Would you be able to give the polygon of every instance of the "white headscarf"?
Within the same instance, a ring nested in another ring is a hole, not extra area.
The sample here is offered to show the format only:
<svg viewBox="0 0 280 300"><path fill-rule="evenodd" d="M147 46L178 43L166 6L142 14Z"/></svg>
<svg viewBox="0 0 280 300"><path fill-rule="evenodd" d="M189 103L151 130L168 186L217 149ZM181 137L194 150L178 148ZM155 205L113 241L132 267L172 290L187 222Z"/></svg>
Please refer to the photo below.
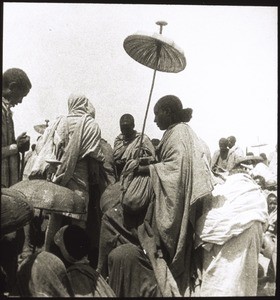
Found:
<svg viewBox="0 0 280 300"><path fill-rule="evenodd" d="M95 109L94 107L87 97L82 94L71 94L68 99L68 113L70 114L79 115L88 114L95 118Z"/></svg>

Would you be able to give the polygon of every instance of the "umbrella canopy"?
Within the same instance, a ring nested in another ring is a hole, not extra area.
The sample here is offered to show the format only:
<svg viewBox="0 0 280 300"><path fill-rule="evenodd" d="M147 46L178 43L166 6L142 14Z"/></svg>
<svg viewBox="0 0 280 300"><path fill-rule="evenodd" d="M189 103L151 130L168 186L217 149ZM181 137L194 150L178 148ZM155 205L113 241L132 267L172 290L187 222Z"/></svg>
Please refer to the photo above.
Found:
<svg viewBox="0 0 280 300"><path fill-rule="evenodd" d="M48 126L49 120L45 120L46 123L44 124L35 125L33 128L34 128L34 130L40 134L43 134L45 130Z"/></svg>
<svg viewBox="0 0 280 300"><path fill-rule="evenodd" d="M18 191L11 188L1 188L1 236L15 231L23 227L33 218L34 214L34 210L32 206L28 201L25 195Z"/></svg>
<svg viewBox="0 0 280 300"><path fill-rule="evenodd" d="M128 55L138 62L148 67L159 71L166 72L177 73L185 69L186 65L186 59L183 50L178 47L173 41L157 33L152 34L152 35L144 33L139 32L129 36L125 39L123 44L124 48Z"/></svg>
<svg viewBox="0 0 280 300"><path fill-rule="evenodd" d="M45 130L47 127L45 124L38 124L40 125L36 125L33 127L36 132L40 134L43 134Z"/></svg>
<svg viewBox="0 0 280 300"><path fill-rule="evenodd" d="M15 184L11 188L21 192L26 196L28 201L32 204L34 208L43 209L50 211L59 212L64 212L80 214L86 213L86 207L84 199L83 199L74 192L66 187L60 186L49 181L36 179L37 180L25 180Z"/></svg>
<svg viewBox="0 0 280 300"><path fill-rule="evenodd" d="M163 21L159 21L155 23L160 26L160 30L159 34L155 33L153 35L141 33L137 33L129 36L123 41L123 46L128 55L138 62L154 70L153 78L143 124L141 137L138 150L137 157L140 158L141 149L145 127L153 89L155 80L156 72L157 71L167 72L172 73L177 73L185 69L186 65L186 60L183 52L174 42L167 38L162 36L162 27L167 25L167 22Z"/></svg>

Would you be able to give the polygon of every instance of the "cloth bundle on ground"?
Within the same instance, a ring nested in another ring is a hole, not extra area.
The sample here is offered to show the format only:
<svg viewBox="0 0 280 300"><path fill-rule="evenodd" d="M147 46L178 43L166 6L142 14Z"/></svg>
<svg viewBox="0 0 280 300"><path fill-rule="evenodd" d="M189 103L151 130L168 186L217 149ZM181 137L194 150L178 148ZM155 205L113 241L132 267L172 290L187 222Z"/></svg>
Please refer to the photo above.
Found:
<svg viewBox="0 0 280 300"><path fill-rule="evenodd" d="M196 231L197 237L196 246L203 244L204 252L203 271L201 289L197 292L197 296L257 296L258 258L260 252L263 232L266 225L268 216L266 200L260 188L248 174L239 173L228 176L226 180L223 184L217 184L213 192L213 204L209 211L202 215L197 222Z"/></svg>

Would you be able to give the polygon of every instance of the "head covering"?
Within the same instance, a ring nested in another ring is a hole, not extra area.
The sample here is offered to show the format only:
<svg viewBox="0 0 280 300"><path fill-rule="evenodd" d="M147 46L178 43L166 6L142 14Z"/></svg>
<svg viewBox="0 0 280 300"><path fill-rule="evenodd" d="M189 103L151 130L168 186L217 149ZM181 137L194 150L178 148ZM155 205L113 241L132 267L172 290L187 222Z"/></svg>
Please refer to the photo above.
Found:
<svg viewBox="0 0 280 300"><path fill-rule="evenodd" d="M59 247L61 252L63 256L66 261L72 264L77 262L82 259L87 257L90 245L89 239L85 231L80 227L76 225L66 225L59 230L56 234L54 238L55 244Z"/></svg>
<svg viewBox="0 0 280 300"><path fill-rule="evenodd" d="M79 115L88 114L95 118L95 109L94 107L87 97L82 94L71 94L68 99L68 110L69 114Z"/></svg>
<svg viewBox="0 0 280 300"><path fill-rule="evenodd" d="M19 293L21 297L69 297L74 296L70 283L69 279L66 272L66 269L63 263L58 257L51 253L43 251L44 252L33 254L26 259L20 266L17 274Z"/></svg>

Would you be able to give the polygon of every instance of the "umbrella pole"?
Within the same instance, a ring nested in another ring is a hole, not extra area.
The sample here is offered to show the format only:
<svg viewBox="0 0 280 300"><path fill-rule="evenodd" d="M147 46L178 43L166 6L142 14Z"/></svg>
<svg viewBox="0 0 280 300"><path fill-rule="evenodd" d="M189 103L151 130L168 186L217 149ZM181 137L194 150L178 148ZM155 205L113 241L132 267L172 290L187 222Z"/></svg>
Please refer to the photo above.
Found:
<svg viewBox="0 0 280 300"><path fill-rule="evenodd" d="M145 114L142 130L139 146L139 148L137 154L137 158L141 157L140 156L141 149L143 140L143 137L145 129L146 121L151 100L152 93L154 85L156 73L156 69L155 68L153 76L152 83L151 87L148 101Z"/></svg>
<svg viewBox="0 0 280 300"><path fill-rule="evenodd" d="M139 147L136 158L139 159L140 157L141 150L143 139L143 137L145 129L146 121L150 104L153 90L155 81L156 73L158 66L160 55L161 50L161 46L159 44L157 48L157 53L156 66L154 70L153 76L152 83L151 87L148 101L145 114L142 130L141 137L139 145Z"/></svg>
<svg viewBox="0 0 280 300"><path fill-rule="evenodd" d="M139 144L139 147L136 158L139 159L140 157L141 150L143 139L143 137L145 129L146 121L150 104L151 98L155 80L156 73L158 66L160 56L161 48L161 44L158 44L157 47L156 58L156 62L154 71L153 76L152 83L151 87L148 101L145 115L143 124L141 136ZM162 28L167 25L167 22L163 21L159 21L155 23L160 26L160 30L159 33L162 34Z"/></svg>

